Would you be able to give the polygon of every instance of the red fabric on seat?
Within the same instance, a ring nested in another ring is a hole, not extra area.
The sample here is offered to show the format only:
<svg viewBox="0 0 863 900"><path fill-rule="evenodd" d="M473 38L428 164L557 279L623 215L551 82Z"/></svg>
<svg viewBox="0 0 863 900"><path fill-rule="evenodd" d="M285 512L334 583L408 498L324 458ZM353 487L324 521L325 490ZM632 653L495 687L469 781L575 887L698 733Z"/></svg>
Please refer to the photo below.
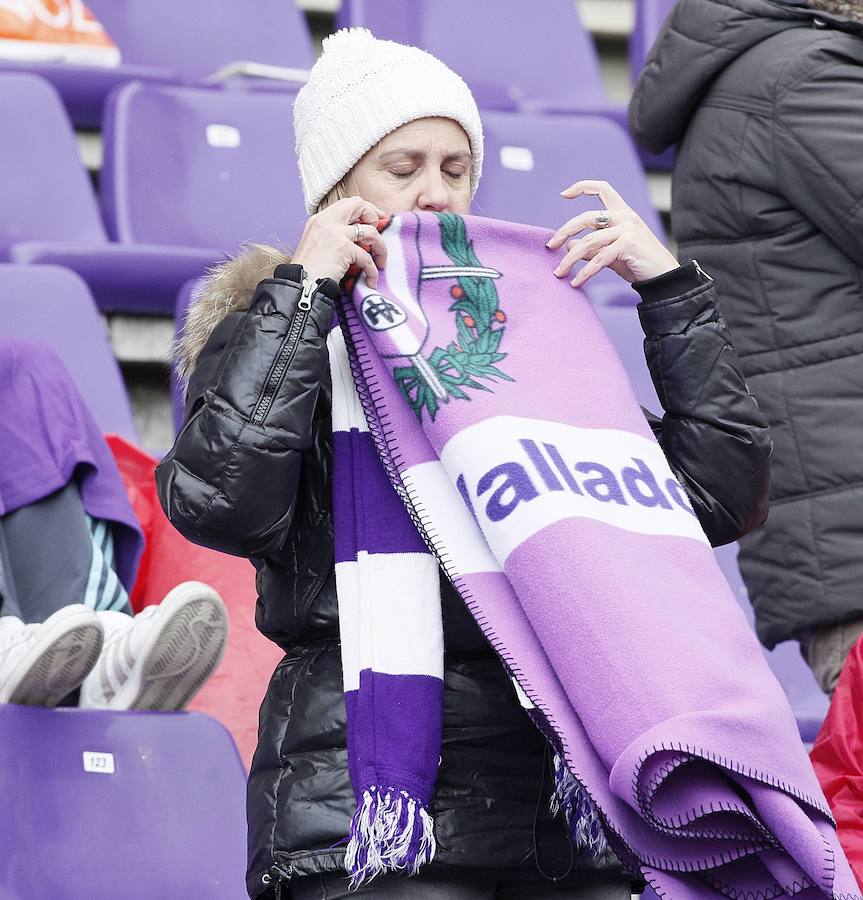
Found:
<svg viewBox="0 0 863 900"><path fill-rule="evenodd" d="M118 435L108 435L107 440L120 469L129 498L145 536L145 548L131 598L135 612L150 604L158 603L171 588L182 581L199 580L212 586L220 593L228 609L230 629L227 651L218 669L191 702L188 708L212 715L230 730L248 770L257 739L258 711L271 674L281 657L281 651L257 631L253 620L256 597L255 572L249 560L233 557L192 544L176 531L167 519L158 501L153 474L157 460Z"/></svg>
<svg viewBox="0 0 863 900"><path fill-rule="evenodd" d="M845 663L823 726L819 732L810 755L812 763L837 823L838 835L858 882L863 890L863 640L859 640L852 649Z"/></svg>

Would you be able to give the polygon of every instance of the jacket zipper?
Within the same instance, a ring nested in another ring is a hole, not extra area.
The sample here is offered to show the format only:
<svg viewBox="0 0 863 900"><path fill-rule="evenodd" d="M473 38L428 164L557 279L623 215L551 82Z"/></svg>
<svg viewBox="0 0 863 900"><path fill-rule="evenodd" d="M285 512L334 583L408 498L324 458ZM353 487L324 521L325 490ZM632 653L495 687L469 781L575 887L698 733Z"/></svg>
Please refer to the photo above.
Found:
<svg viewBox="0 0 863 900"><path fill-rule="evenodd" d="M251 418L251 422L256 425L262 424L271 406L286 371L292 361L301 334L307 321L312 307L311 298L317 285L307 276L303 279L301 296L296 311L287 334L283 340L277 356Z"/></svg>

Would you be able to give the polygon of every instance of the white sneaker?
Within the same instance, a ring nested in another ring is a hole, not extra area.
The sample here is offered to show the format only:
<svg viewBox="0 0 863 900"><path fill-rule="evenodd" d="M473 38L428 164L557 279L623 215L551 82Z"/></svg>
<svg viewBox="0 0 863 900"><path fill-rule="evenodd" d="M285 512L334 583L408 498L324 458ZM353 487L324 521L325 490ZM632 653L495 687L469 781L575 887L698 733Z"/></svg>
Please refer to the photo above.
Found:
<svg viewBox="0 0 863 900"><path fill-rule="evenodd" d="M223 656L227 644L228 618L223 601L213 588L198 582L185 582L172 589L160 604L147 607L134 617L111 611L98 612L105 629L105 645L97 663L82 685L80 707L91 708L161 710L176 710L184 707L214 671Z"/></svg>
<svg viewBox="0 0 863 900"><path fill-rule="evenodd" d="M49 707L53 707L71 692L80 686L97 661L103 645L103 628L96 613L81 604L73 604L60 609L42 623L25 625L19 618L12 616L0 616L0 702Z"/></svg>

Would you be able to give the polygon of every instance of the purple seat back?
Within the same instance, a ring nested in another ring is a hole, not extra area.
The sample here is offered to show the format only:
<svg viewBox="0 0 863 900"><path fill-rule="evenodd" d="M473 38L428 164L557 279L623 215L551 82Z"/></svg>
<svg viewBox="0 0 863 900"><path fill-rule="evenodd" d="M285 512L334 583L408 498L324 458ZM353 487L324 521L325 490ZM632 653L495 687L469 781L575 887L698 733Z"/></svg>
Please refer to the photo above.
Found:
<svg viewBox="0 0 863 900"><path fill-rule="evenodd" d="M130 84L110 95L103 134L104 156L101 185L104 214L111 234L120 242L219 248L231 252L243 241L287 242L299 236L306 218L295 154L292 124L292 95L285 93L220 91L204 89Z"/></svg>
<svg viewBox="0 0 863 900"><path fill-rule="evenodd" d="M216 6L208 0L93 0L87 4L105 27L121 51L122 63L115 67L87 66L45 62L23 63L0 59L0 69L35 72L47 79L57 88L74 124L92 128L100 127L104 102L111 89L134 80L161 83L196 82L232 62L248 61L308 70L315 58L305 16L292 0L258 0L251 5L243 0L220 0ZM249 86L270 83L255 79Z"/></svg>
<svg viewBox="0 0 863 900"><path fill-rule="evenodd" d="M601 206L596 198L584 198L573 201L561 198L559 192L577 180L595 179L608 181L659 237L664 238L662 223L651 201L645 176L630 137L621 127L601 116L520 114L488 111L482 114L485 136L485 158L483 174L475 202L477 213L555 228L580 212Z"/></svg>
<svg viewBox="0 0 863 900"><path fill-rule="evenodd" d="M635 26L629 42L629 56L633 82L643 67L648 54L665 21L675 4L676 0L637 0Z"/></svg>
<svg viewBox="0 0 863 900"><path fill-rule="evenodd" d="M88 900L101 897L147 900L155 898L205 897L209 900L235 900L246 895L244 881L246 859L245 776L237 751L225 729L213 719L198 713L109 712L2 705L0 711L0 794L3 798L4 845L0 860L0 880L5 898Z"/></svg>
<svg viewBox="0 0 863 900"><path fill-rule="evenodd" d="M49 345L57 352L103 432L119 433L135 443L137 434L123 380L109 343L104 325L87 286L79 276L67 269L54 266L0 264L0 336L39 341Z"/></svg>
<svg viewBox="0 0 863 900"><path fill-rule="evenodd" d="M188 309L197 292L204 283L204 279L194 279L187 282L181 289L177 296L175 311L175 337L179 338L182 333ZM172 400L173 418L175 430L179 431L182 425L184 416L184 399L182 386L172 365L170 375L170 385Z"/></svg>
<svg viewBox="0 0 863 900"><path fill-rule="evenodd" d="M88 5L118 46L124 64L134 64L173 70L185 81L198 81L230 62L247 61L308 69L314 60L311 38L304 15L293 0L256 0L252 5L245 0L221 0L216 4L209 0L88 0Z"/></svg>
<svg viewBox="0 0 863 900"><path fill-rule="evenodd" d="M79 156L73 132L57 92L44 80L33 75L0 73L0 107L3 113L3 124L0 132L0 260L4 259L10 246L21 241L58 239L103 242L107 240L89 178Z"/></svg>
<svg viewBox="0 0 863 900"><path fill-rule="evenodd" d="M629 42L629 54L631 77L633 84L641 72L648 54L665 20L677 0L637 0L635 27ZM643 149L639 152L646 168L652 171L672 171L675 158L675 149L671 147L659 155Z"/></svg>
<svg viewBox="0 0 863 900"><path fill-rule="evenodd" d="M657 396L646 361L644 349L644 333L635 306L606 306L596 305L595 310L602 324L621 360L631 383L637 400L641 406L657 414L661 414L662 408Z"/></svg>
<svg viewBox="0 0 863 900"><path fill-rule="evenodd" d="M629 136L621 127L603 116L521 114L489 111L483 113L485 136L485 159L483 172L473 209L476 214L556 229L578 213L601 206L596 197L565 200L560 195L561 191L577 180L596 179L609 181L660 238L665 238L662 223L651 201L642 167ZM586 289L594 303L636 303L638 299L634 291L611 271L603 271L590 280ZM563 256L562 252L548 255L550 266Z"/></svg>
<svg viewBox="0 0 863 900"><path fill-rule="evenodd" d="M803 741L812 742L826 713L828 702L801 656L796 642L787 642L770 651L764 651L769 665L784 689L796 718ZM647 366L643 349L644 335L635 308L613 307L597 307L596 311L629 376L638 402L647 409L661 415L662 408L657 398ZM716 549L715 554L720 567L737 601L751 624L753 620L751 605L737 564L738 546L734 544Z"/></svg>
<svg viewBox="0 0 863 900"><path fill-rule="evenodd" d="M817 684L809 668L803 659L797 641L790 641L780 645L773 650L764 652L771 669L784 689L796 718L803 742L812 743L826 714L829 702ZM716 549L717 560L734 594L751 624L754 620L751 605L737 564L738 544Z"/></svg>
<svg viewBox="0 0 863 900"><path fill-rule="evenodd" d="M19 62L0 58L0 70L15 73L30 73L46 80L58 91L68 116L76 126L97 129L101 126L102 110L106 95L116 86L132 80L144 80L174 83L178 80L178 74L170 70L134 65L122 65L115 67L88 66L58 62Z"/></svg>
<svg viewBox="0 0 863 900"><path fill-rule="evenodd" d="M464 78L476 94L481 107L506 108L515 103L542 109L544 103L573 104L577 109L594 110L607 105L596 48L570 0L543 0L539 6L519 0L372 0L343 0L337 25L369 27L376 36L418 46L433 53Z"/></svg>

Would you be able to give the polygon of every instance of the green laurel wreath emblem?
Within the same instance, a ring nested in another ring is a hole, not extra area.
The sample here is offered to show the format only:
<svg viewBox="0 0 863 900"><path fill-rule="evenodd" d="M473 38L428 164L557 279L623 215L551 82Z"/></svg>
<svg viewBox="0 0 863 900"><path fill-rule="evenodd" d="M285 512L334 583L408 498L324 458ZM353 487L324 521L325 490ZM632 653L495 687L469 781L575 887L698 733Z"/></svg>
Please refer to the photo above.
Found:
<svg viewBox="0 0 863 900"><path fill-rule="evenodd" d="M447 395L446 400L440 401L415 365L394 368L393 374L400 390L420 420L425 409L433 422L442 402L452 399L471 400L466 389L492 391L486 382L515 380L496 366L508 355L499 351L507 318L500 306L494 279L488 276L460 276L449 292L454 300L449 310L455 313L456 339L445 348L436 347L425 359L437 376ZM461 216L453 213L439 213L442 249L455 266L481 267Z"/></svg>

